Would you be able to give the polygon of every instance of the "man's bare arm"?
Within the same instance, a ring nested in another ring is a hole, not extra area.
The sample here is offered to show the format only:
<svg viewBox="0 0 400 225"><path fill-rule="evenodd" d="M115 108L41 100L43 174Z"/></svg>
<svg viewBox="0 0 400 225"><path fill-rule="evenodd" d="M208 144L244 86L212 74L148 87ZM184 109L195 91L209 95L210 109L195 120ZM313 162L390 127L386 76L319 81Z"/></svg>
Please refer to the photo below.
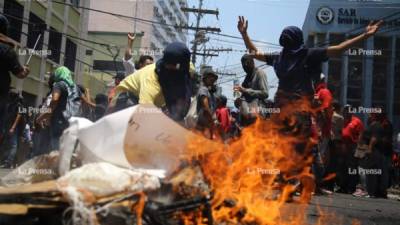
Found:
<svg viewBox="0 0 400 225"><path fill-rule="evenodd" d="M241 34L246 46L246 47L249 51L251 56L261 61L266 61L265 54L264 54L257 49L257 48L251 40L247 33L248 23L248 22L243 16L239 16L238 26L237 24L238 29Z"/></svg>
<svg viewBox="0 0 400 225"><path fill-rule="evenodd" d="M370 24L366 27L366 31L364 33L357 36L349 40L347 40L343 42L338 45L328 47L327 51L327 55L330 57L335 56L339 56L345 51L356 45L358 43L367 39L375 34L382 24L384 22L381 20L382 21L374 22L370 22Z"/></svg>
<svg viewBox="0 0 400 225"><path fill-rule="evenodd" d="M10 129L9 133L14 133L17 126L20 122L22 118L21 114L19 113L18 113L15 120L14 121Z"/></svg>
<svg viewBox="0 0 400 225"><path fill-rule="evenodd" d="M127 46L125 52L124 58L126 61L131 59L132 57L132 48L135 37L135 34L129 33L128 34L128 41Z"/></svg>

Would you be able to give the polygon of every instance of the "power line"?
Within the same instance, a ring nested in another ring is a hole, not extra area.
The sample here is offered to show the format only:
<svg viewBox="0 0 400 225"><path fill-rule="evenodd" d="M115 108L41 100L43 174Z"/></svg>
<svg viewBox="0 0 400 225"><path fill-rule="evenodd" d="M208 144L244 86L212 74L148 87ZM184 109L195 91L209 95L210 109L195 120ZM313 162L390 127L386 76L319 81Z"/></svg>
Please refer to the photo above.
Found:
<svg viewBox="0 0 400 225"><path fill-rule="evenodd" d="M230 38L235 39L243 40L243 38L238 36L231 35L218 33L209 33L209 34L221 36ZM251 39L252 42L260 43L274 46L281 47L279 44L277 44L269 42L257 40Z"/></svg>
<svg viewBox="0 0 400 225"><path fill-rule="evenodd" d="M192 51L193 49L192 60L193 64L196 64L196 56L199 55L203 56L203 64L204 62L206 57L209 56L209 57L218 56L218 54L214 54L206 53L206 50L202 53L198 53L198 45L200 44L204 44L208 41L205 37L205 33L208 31L212 31L221 32L221 29L216 27L200 27L200 22L202 18L203 15L216 15L218 19L219 11L215 10L203 9L203 0L199 0L199 4L198 8L191 8L183 7L180 9L184 12L188 12L197 13L196 20L196 25L195 27L186 25L182 26L178 26L179 29L182 29L195 30L195 38L193 42L193 44Z"/></svg>
<svg viewBox="0 0 400 225"><path fill-rule="evenodd" d="M239 75L239 76L232 79L227 79L229 80L222 81L216 84L218 85L234 81L234 80L242 78L246 76L248 74L243 74L245 75ZM265 64L262 64L262 65L255 67L258 69L265 69L262 67L266 67L269 65Z"/></svg>
<svg viewBox="0 0 400 225"><path fill-rule="evenodd" d="M135 20L139 21L138 22L155 24L163 26L167 26L176 28L180 26L181 25L174 25L160 22L151 20L144 19L136 17L119 14L91 8L81 6L77 6L67 3L57 1L53 1L53 3L63 4L64 5L68 5L77 8L81 8L85 10L93 11L110 15L114 16L121 19L121 18L125 18ZM226 34L218 33L209 33L209 34L227 37L235 39L243 39L240 37ZM252 39L253 42L261 43L270 45L279 46L281 46L278 44L271 43L269 42Z"/></svg>

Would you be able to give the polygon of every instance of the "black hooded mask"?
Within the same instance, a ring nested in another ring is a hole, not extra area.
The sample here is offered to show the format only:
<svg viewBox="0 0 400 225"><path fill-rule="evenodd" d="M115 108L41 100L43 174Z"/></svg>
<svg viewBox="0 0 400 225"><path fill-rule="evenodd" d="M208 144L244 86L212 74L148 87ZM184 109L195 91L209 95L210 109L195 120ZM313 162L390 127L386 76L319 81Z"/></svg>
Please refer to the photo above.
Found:
<svg viewBox="0 0 400 225"><path fill-rule="evenodd" d="M175 42L168 45L164 51L164 55L161 59L157 61L156 66L156 72L158 76L159 81L165 100L169 115L173 119L178 121L183 119L185 115L186 115L190 105L191 88L189 71L190 65L190 56L191 54L188 48L183 43ZM164 66L168 64L176 65L178 69L176 70L169 70Z"/></svg>
<svg viewBox="0 0 400 225"><path fill-rule="evenodd" d="M307 48L304 46L303 33L300 28L294 26L290 26L285 28L282 32L280 37L279 42L283 49L279 58L279 61L273 66L279 78L284 78L288 76L293 75L298 69L299 64L303 61L307 54Z"/></svg>

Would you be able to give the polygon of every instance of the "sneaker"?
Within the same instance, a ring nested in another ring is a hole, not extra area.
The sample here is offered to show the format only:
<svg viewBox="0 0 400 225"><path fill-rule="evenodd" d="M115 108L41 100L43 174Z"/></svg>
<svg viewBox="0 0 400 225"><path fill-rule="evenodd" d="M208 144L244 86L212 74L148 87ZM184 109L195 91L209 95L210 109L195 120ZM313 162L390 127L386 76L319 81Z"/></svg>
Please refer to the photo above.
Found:
<svg viewBox="0 0 400 225"><path fill-rule="evenodd" d="M320 190L322 194L327 195L332 195L333 193L333 192L327 189L321 188Z"/></svg>
<svg viewBox="0 0 400 225"><path fill-rule="evenodd" d="M359 188L357 188L355 192L351 194L354 196L356 196L360 195L360 192L361 194L363 190Z"/></svg>
<svg viewBox="0 0 400 225"><path fill-rule="evenodd" d="M358 189L357 191L352 194L353 196L358 197L368 197L366 196L370 197L369 196L367 192L362 190L363 189Z"/></svg>

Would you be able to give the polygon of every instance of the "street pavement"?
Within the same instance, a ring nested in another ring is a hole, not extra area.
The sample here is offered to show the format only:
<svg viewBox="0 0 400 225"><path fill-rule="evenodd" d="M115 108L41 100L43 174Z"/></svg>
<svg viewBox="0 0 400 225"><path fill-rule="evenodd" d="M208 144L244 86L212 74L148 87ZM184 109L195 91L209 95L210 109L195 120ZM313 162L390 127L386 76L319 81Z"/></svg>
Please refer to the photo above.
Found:
<svg viewBox="0 0 400 225"><path fill-rule="evenodd" d="M1 168L0 171L0 178L4 177L6 175L11 171L13 171L11 169L7 169Z"/></svg>
<svg viewBox="0 0 400 225"><path fill-rule="evenodd" d="M281 212L281 215L285 215L283 221L290 221L292 217L305 216L298 214L306 212L308 224L303 225L400 225L400 201L393 199L362 198L346 194L335 193L331 195L314 196L310 204L308 205L303 205L296 203L289 203L284 206ZM7 169L0 169L0 178L4 176L11 170ZM399 198L399 192L396 192L390 196Z"/></svg>
<svg viewBox="0 0 400 225"><path fill-rule="evenodd" d="M331 195L313 196L311 203L307 206L303 206L297 203L290 203L285 205L281 215L285 215L285 219L282 221L288 221L292 220L291 217L295 218L303 215L305 211L307 212L307 224L303 225L400 225L400 201L391 199L363 198L359 197L355 197L349 194L343 194L335 193ZM306 210L305 209L301 207L306 207Z"/></svg>

